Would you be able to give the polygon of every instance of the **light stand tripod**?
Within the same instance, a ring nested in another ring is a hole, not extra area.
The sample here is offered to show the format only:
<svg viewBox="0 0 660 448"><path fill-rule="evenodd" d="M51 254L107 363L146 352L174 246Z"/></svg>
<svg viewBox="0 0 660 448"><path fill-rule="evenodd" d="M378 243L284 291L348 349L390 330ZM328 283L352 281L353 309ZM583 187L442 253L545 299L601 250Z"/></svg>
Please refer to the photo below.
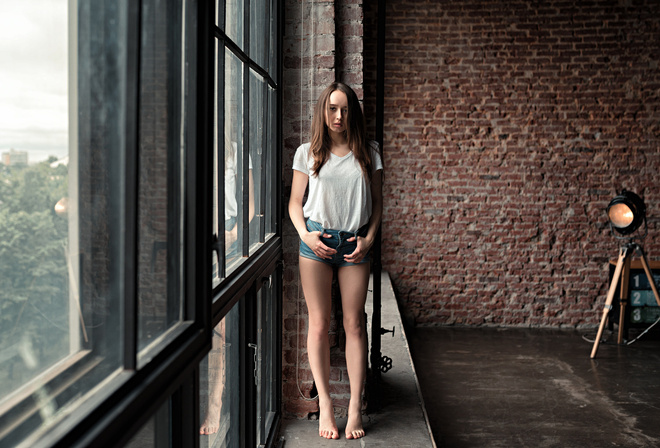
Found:
<svg viewBox="0 0 660 448"><path fill-rule="evenodd" d="M591 359L595 358L602 335L603 330L609 313L612 308L612 303L619 280L622 279L622 287L620 297L619 322L619 328L618 343L622 342L625 308L627 299L628 283L631 262L635 252L639 253L642 265L648 279L656 301L660 307L660 296L644 252L641 246L630 239L628 243L622 246L619 251L619 256L603 310L603 315L601 321L591 354Z"/></svg>

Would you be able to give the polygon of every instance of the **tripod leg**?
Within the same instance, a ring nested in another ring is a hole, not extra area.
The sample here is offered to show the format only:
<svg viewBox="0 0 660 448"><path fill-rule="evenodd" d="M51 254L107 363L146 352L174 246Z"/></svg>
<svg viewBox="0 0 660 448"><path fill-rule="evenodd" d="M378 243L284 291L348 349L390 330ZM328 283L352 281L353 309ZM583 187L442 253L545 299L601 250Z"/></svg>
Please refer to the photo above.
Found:
<svg viewBox="0 0 660 448"><path fill-rule="evenodd" d="M604 327L607 321L608 314L613 305L611 305L622 270L624 262L627 256L627 247L622 247L619 252L619 256L613 277L607 296L600 325L594 343L591 354L591 359L595 358L598 348Z"/></svg>
<svg viewBox="0 0 660 448"><path fill-rule="evenodd" d="M626 257L621 277L621 282L619 306L618 342L619 345L623 343L624 332L626 327L625 322L626 308L629 297L628 293L629 289L629 279L632 256Z"/></svg>
<svg viewBox="0 0 660 448"><path fill-rule="evenodd" d="M639 251L642 264L650 284L658 306L660 306L660 296L653 276L646 259L646 256L642 248L638 245L637 250Z"/></svg>

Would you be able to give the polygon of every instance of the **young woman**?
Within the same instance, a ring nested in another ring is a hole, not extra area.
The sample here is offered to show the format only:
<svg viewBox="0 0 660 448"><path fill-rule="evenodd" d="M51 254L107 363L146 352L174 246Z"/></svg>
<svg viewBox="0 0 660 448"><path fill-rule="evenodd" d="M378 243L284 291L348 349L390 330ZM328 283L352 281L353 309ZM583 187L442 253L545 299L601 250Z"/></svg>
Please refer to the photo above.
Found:
<svg viewBox="0 0 660 448"><path fill-rule="evenodd" d="M331 288L334 266L337 268L346 337L345 353L351 393L345 434L348 439L362 438L365 434L361 417L362 395L366 372L367 351L364 312L370 270L369 255L382 217L382 163L376 142L367 142L364 117L356 93L345 84L333 83L320 95L313 117L311 142L304 144L297 149L294 160L289 215L300 237L300 253L299 258L300 276L309 316L307 347L309 359L319 398L319 436L330 439L338 439L339 435L329 390L330 356L328 332L331 314ZM302 203L307 186L309 190L307 201Z"/></svg>

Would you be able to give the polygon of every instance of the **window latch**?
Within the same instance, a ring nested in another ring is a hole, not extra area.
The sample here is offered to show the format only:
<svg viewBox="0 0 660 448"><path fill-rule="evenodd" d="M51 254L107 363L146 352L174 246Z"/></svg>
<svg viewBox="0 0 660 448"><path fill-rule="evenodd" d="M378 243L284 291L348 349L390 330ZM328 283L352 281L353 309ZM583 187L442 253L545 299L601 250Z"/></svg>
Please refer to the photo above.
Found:
<svg viewBox="0 0 660 448"><path fill-rule="evenodd" d="M259 371L258 345L253 343L248 343L248 346L254 350L254 370L253 374L254 378L255 386L258 386L259 380Z"/></svg>

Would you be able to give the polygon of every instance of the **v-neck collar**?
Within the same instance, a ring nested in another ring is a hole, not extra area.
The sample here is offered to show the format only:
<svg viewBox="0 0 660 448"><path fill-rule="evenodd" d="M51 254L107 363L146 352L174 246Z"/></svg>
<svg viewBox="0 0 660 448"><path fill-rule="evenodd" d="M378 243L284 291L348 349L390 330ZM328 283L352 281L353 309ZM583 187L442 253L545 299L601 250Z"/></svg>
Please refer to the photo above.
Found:
<svg viewBox="0 0 660 448"><path fill-rule="evenodd" d="M331 155L335 157L336 158L340 159L344 159L348 157L354 153L351 151L349 151L346 155L342 156L340 156L332 152L331 151Z"/></svg>

